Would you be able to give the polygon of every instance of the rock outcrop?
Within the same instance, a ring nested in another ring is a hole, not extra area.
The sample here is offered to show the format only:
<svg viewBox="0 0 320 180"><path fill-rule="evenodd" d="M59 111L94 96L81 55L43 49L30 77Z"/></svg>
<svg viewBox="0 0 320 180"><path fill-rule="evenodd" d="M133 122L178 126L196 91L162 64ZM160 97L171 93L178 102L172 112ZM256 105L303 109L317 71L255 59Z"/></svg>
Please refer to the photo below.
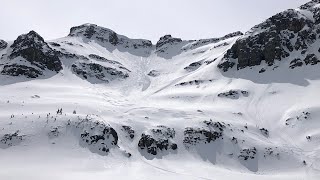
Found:
<svg viewBox="0 0 320 180"><path fill-rule="evenodd" d="M190 127L186 128L184 132L184 138L183 142L186 148L190 148L190 147L199 145L200 144L205 144L213 142L220 138L222 138L224 129L225 129L225 125L220 123L221 122L214 122L212 120L208 121L203 121L204 127L197 127L199 128Z"/></svg>
<svg viewBox="0 0 320 180"><path fill-rule="evenodd" d="M248 67L260 65L264 62L268 66L273 66L278 62L289 59L291 69L305 65L313 65L318 64L319 61L317 56L313 53L313 47L319 39L320 32L319 17L319 7L314 5L319 2L316 0L306 4L295 10L291 9L275 15L260 24L255 26L242 37L236 41L236 43L228 50L218 67L224 71L227 71L234 67L238 70ZM291 59L291 53L295 55L295 59Z"/></svg>
<svg viewBox="0 0 320 180"><path fill-rule="evenodd" d="M16 131L15 133L10 134L6 134L2 137L0 139L0 148L4 149L8 148L12 146L19 145L24 139L24 135L22 135L18 132L20 131Z"/></svg>
<svg viewBox="0 0 320 180"><path fill-rule="evenodd" d="M142 134L138 144L139 150L140 148L141 153L148 157L150 156L153 157L157 155L161 156L170 152L175 151L176 151L178 147L176 143L173 142L173 138L175 137L175 131L173 128L169 128L165 126L157 126L157 127L147 132ZM147 154L143 154L145 153L147 153Z"/></svg>
<svg viewBox="0 0 320 180"><path fill-rule="evenodd" d="M220 93L216 96L221 97L233 99L239 99L242 95L243 97L247 97L249 96L249 92L244 90L228 90L230 91Z"/></svg>
<svg viewBox="0 0 320 180"><path fill-rule="evenodd" d="M184 69L189 72L191 72L197 70L199 67L200 69L201 64L202 66L202 61L196 61L198 62L194 62L190 64L186 67Z"/></svg>
<svg viewBox="0 0 320 180"><path fill-rule="evenodd" d="M128 52L135 55L144 56L142 57L148 56L151 52L153 46L151 41L142 39L131 39L125 36L121 35L120 35L109 29L105 28L92 24L86 24L70 28L70 32L68 36L73 37L81 37L85 39L87 41L94 41L105 47L110 51L117 49L122 52Z"/></svg>
<svg viewBox="0 0 320 180"><path fill-rule="evenodd" d="M126 69L119 69L112 67L106 67L102 65L95 63L89 63L79 62L72 65L72 71L79 76L93 83L97 83L102 82L108 83L114 80L119 79L117 80L125 79L129 77L128 70Z"/></svg>
<svg viewBox="0 0 320 180"><path fill-rule="evenodd" d="M111 148L118 148L117 143L118 145L118 135L116 131L109 125L102 122L96 121L95 121L89 117L87 117L83 119L79 119L79 121L71 122L68 123L67 128L71 131L79 138L79 142L81 146L88 148L91 152L97 153L101 155L107 155L109 152Z"/></svg>
<svg viewBox="0 0 320 180"><path fill-rule="evenodd" d="M50 48L41 36L34 31L30 31L29 33L21 35L16 39L10 47L10 54L5 56L6 62L2 71L1 70L1 74L5 75L16 76L24 76L30 78L35 78L41 75L44 75L46 71L51 71L55 73L59 72L62 68L62 64L58 57L57 52Z"/></svg>
<svg viewBox="0 0 320 180"><path fill-rule="evenodd" d="M126 134L125 137L131 139L131 140L134 139L135 135L135 132L131 126L123 125L121 129Z"/></svg>
<svg viewBox="0 0 320 180"><path fill-rule="evenodd" d="M167 45L172 45L177 44L183 41L179 38L174 38L170 35L166 35L162 37L161 37L157 43L156 44L156 49L157 51L164 52L165 50L165 48L162 48L166 45L169 46Z"/></svg>
<svg viewBox="0 0 320 180"><path fill-rule="evenodd" d="M6 41L0 39L0 50L5 49L7 46L8 45Z"/></svg>

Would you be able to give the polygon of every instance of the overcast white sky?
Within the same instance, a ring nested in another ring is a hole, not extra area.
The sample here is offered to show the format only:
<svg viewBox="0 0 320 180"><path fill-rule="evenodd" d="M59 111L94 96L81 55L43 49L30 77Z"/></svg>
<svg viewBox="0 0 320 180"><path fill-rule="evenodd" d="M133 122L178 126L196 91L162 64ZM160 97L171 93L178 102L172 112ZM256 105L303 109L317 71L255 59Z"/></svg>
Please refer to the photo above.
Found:
<svg viewBox="0 0 320 180"><path fill-rule="evenodd" d="M19 35L27 32L31 30L35 30L46 39L53 39L65 36L69 33L70 27L86 23L92 23L109 28L120 34L126 35L131 38L140 38L149 39L155 42L164 34L168 34L185 39L195 39L217 37L239 30L244 32L269 17L285 9L294 8L309 1L310 0L4 0L1 2L0 19L0 39L13 40Z"/></svg>

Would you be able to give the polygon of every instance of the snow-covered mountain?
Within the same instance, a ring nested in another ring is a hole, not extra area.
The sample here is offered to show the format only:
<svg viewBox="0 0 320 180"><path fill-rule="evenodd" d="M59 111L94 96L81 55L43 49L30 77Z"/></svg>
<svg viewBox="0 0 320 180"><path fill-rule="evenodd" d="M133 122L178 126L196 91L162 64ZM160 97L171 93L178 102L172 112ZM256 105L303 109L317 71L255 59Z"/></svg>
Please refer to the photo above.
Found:
<svg viewBox="0 0 320 180"><path fill-rule="evenodd" d="M318 179L320 175L320 98L320 0L314 0L296 9L291 9L280 13L255 26L244 34L237 32L231 33L219 38L192 40L184 40L164 34L155 45L149 40L128 38L109 29L92 24L85 24L71 28L68 36L54 40L46 41L34 31L22 35L12 42L0 41L0 179L104 179L108 177L119 179L308 179Z"/></svg>

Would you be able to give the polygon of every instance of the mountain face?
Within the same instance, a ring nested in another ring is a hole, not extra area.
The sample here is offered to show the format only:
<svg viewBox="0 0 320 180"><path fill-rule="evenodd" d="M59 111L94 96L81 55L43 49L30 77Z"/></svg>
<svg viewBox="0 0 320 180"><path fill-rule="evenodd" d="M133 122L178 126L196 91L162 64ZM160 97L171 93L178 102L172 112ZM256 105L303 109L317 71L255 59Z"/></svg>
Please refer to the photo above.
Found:
<svg viewBox="0 0 320 180"><path fill-rule="evenodd" d="M181 43L183 41L179 38L174 38L170 35L166 35L162 37L161 37L157 43L156 44L156 48L157 50L161 49L164 45L172 45Z"/></svg>
<svg viewBox="0 0 320 180"><path fill-rule="evenodd" d="M286 63L288 67L292 69L306 65L315 65L319 63L318 55L320 48L318 48L320 32L320 20L318 1L314 0L301 6L297 9L291 9L277 14L268 19L264 22L255 26L244 35L240 32L232 33L220 38L193 40L186 41L179 38L175 38L170 35L166 35L160 38L158 42L154 45L149 40L137 39L131 39L125 36L120 35L109 29L92 24L85 24L80 26L72 27L68 36L80 38L86 43L95 42L112 52L116 49L121 52L126 52L146 58L154 53L158 56L167 59L169 59L182 53L203 46L235 37L239 37L233 45L227 51L218 65L219 68L226 72L230 69L235 68L238 70L248 67L257 66L263 63L267 65L260 68L259 74L265 72L268 67L273 69L278 67L280 62ZM46 69L57 72L62 69L58 55L71 58L73 54L68 52L62 53L65 49L61 51L55 51L55 46L61 46L57 43L51 42L52 49L35 31L30 31L29 33L18 37L10 47L12 51L10 55L5 54L6 58L12 61L18 57L22 57L26 61L37 67L26 66L25 64L7 64L1 74L12 75L25 75L31 79L43 74L42 70ZM4 49L8 46L7 42L0 40L0 49ZM193 62L190 67L192 70L196 66L202 65L202 62ZM30 70L30 74L25 73ZM76 68L76 64L72 67Z"/></svg>
<svg viewBox="0 0 320 180"><path fill-rule="evenodd" d="M2 69L1 74L5 75L18 76L22 75L31 78L35 78L44 74L44 71L49 70L57 73L62 69L62 65L55 51L51 49L41 36L34 32L33 30L28 33L20 36L13 42L8 51L10 53L1 59L6 59L6 63Z"/></svg>
<svg viewBox="0 0 320 180"><path fill-rule="evenodd" d="M130 39L124 36L120 35L119 35L113 31L106 28L100 27L96 25L90 24L85 24L80 26L74 27L72 27L68 36L73 37L77 37L84 38L86 42L91 40L97 42L101 45L105 47L109 50L112 51L115 49L117 49L124 52L128 52L133 54L136 55L145 56L149 55L152 48L152 44L151 41L147 40L139 39Z"/></svg>
<svg viewBox="0 0 320 180"><path fill-rule="evenodd" d="M318 99L320 84L320 0L314 0L295 9L290 9L275 15L255 26L245 33L235 32L222 37L194 40L185 40L165 34L154 45L150 40L128 38L109 29L92 24L86 24L70 28L69 36L47 41L34 31L22 35L12 42L0 41L0 160L0 179L20 179L32 175L45 179L55 173L54 179L100 179L111 176L122 178L145 179L306 179L318 179L320 167L320 122L320 103ZM21 164L21 158L27 159L28 165ZM83 172L83 177L75 176L75 172ZM26 172L19 170L27 167Z"/></svg>
<svg viewBox="0 0 320 180"><path fill-rule="evenodd" d="M80 26L72 27L68 36L62 41L53 41L49 43L45 42L41 36L32 30L27 34L19 36L7 50L8 53L3 55L2 60L6 62L0 74L12 76L23 76L27 78L36 78L40 76L46 76L46 70L58 73L62 68L62 60L76 60L70 67L73 72L81 78L85 79L93 83L108 83L117 79L126 79L129 75L131 71L122 64L115 60L110 60L96 54L89 54L81 55L74 52L73 48L77 46L80 49L85 47L82 43L86 44L95 43L112 53L116 50L122 53L128 53L135 56L143 58L148 58L154 54L161 58L169 59L189 51L205 46L234 38L242 35L241 32L232 33L220 38L205 39L197 40L182 40L179 38L174 38L170 35L166 35L160 38L158 42L154 45L149 40L137 39L130 39L124 36L118 34L106 28L91 24L85 24ZM188 71L193 71L200 67L203 62L201 61L193 62L184 68ZM6 41L1 41L4 50L7 45ZM224 43L219 46L226 46L230 44ZM69 42L74 40L78 42ZM213 48L220 48L217 46ZM150 70L155 72L157 70Z"/></svg>
<svg viewBox="0 0 320 180"><path fill-rule="evenodd" d="M281 62L285 61L289 62L288 67L292 69L305 65L314 65L320 62L318 56L320 51L319 47L319 37L320 33L319 18L319 10L318 1L312 1L296 9L290 9L280 13L268 19L264 22L254 27L242 37L228 50L219 66L223 71L227 71L231 68L235 67L238 70L248 67L260 65L264 62L267 66L274 67ZM265 71L264 66L260 71L261 73Z"/></svg>

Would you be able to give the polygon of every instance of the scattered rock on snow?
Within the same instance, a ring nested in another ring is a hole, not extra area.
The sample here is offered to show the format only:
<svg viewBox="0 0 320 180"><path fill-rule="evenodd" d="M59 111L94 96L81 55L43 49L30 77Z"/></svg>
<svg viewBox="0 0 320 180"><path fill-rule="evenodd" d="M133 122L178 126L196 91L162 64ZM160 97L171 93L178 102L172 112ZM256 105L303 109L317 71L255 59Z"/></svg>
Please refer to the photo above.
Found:
<svg viewBox="0 0 320 180"><path fill-rule="evenodd" d="M5 149L10 147L13 146L19 145L24 139L24 136L26 135L21 135L20 136L19 131L14 132L16 133L11 134L7 134L3 135L0 139L0 148Z"/></svg>
<svg viewBox="0 0 320 180"><path fill-rule="evenodd" d="M175 137L175 131L173 128L169 128L165 126L157 126L156 128L152 129L148 132L142 134L138 144L138 146L141 152L145 152L149 154L144 156L157 156L155 155L161 156L170 152L175 151L176 151L178 147L176 143L173 142L173 138Z"/></svg>
<svg viewBox="0 0 320 180"><path fill-rule="evenodd" d="M249 92L248 91L240 90L230 90L227 92L220 93L219 92L218 97L223 97L233 99L239 99L241 95L245 97L248 97L249 96Z"/></svg>
<svg viewBox="0 0 320 180"><path fill-rule="evenodd" d="M135 137L135 132L132 128L131 126L123 125L121 129L123 131L126 133L126 137L132 139Z"/></svg>
<svg viewBox="0 0 320 180"><path fill-rule="evenodd" d="M160 74L161 73L156 70L151 70L147 75L152 77L156 77L160 75Z"/></svg>

